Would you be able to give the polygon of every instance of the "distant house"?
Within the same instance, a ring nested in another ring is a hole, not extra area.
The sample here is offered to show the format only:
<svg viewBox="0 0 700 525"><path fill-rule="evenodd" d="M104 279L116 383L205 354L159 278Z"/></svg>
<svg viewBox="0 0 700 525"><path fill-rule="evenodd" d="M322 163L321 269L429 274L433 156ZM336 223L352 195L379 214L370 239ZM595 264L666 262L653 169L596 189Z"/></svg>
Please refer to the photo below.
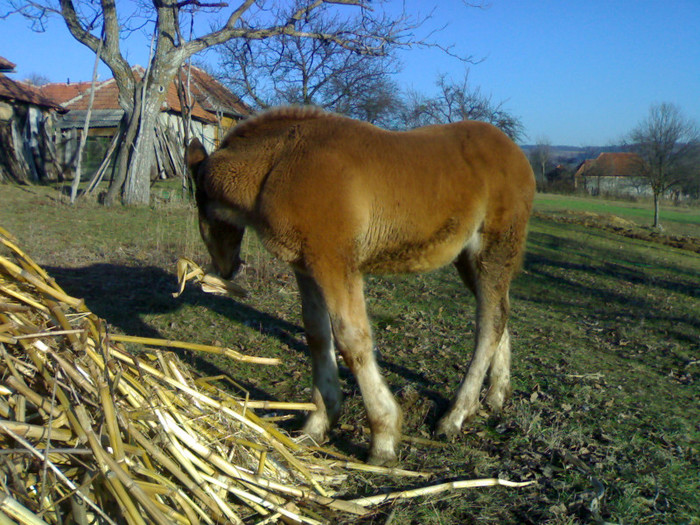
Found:
<svg viewBox="0 0 700 525"><path fill-rule="evenodd" d="M642 162L638 155L634 153L612 152L600 153L597 158L586 160L580 164L574 175L574 184L575 188L586 192L592 195L642 196L652 195L651 189L641 174Z"/></svg>
<svg viewBox="0 0 700 525"><path fill-rule="evenodd" d="M157 141L158 172L162 176L170 176L178 169L171 164L176 155L180 159L184 153L184 114L189 110L191 135L199 138L209 150L213 149L223 137L227 129L238 121L253 113L242 101L211 76L200 68L192 67L189 75L182 73L183 99L190 102L183 112L176 81L169 86L161 111ZM42 87L42 91L59 102L67 112L56 122L57 140L64 165L72 165L88 111L90 96L91 82L49 84ZM118 133L123 114L118 102L118 88L114 78L96 83L88 133L88 151L92 151L93 157L105 154L109 143ZM144 68L134 67L134 75L144 75Z"/></svg>
<svg viewBox="0 0 700 525"><path fill-rule="evenodd" d="M15 64L0 56L0 181L13 181L22 183L57 180L61 175L51 138L52 122L55 113L64 111L59 104L44 94L36 87L30 84L13 80L6 75L14 72Z"/></svg>

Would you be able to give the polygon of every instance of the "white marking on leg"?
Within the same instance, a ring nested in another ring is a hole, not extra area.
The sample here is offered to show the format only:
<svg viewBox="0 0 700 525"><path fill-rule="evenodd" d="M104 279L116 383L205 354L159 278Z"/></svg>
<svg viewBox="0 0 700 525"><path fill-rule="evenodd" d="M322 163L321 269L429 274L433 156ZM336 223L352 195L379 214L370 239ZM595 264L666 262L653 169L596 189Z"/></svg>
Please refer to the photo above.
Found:
<svg viewBox="0 0 700 525"><path fill-rule="evenodd" d="M451 408L445 416L439 421L437 430L439 434L444 434L449 437L453 437L460 433L463 422L475 414L479 405L479 396L485 376L496 346L491 333L489 336L480 339L467 372L459 387Z"/></svg>
<svg viewBox="0 0 700 525"><path fill-rule="evenodd" d="M511 354L509 330L505 328L493 357L489 373L489 381L490 385L486 400L486 404L490 407L492 411L500 411L506 399L510 393L510 370Z"/></svg>
<svg viewBox="0 0 700 525"><path fill-rule="evenodd" d="M349 283L349 296L345 308L339 307L335 313L330 305L333 331L338 347L346 363L353 373L359 385L372 433L372 442L368 462L375 464L388 465L395 464L397 460L395 449L400 439L401 425L401 411L379 370L373 351L369 324L366 314L361 282L359 278L357 282Z"/></svg>
<svg viewBox="0 0 700 525"><path fill-rule="evenodd" d="M477 254L481 250L482 244L482 236L477 228L467 240L462 248L471 254Z"/></svg>
<svg viewBox="0 0 700 525"><path fill-rule="evenodd" d="M396 461L396 448L400 439L401 411L381 374L373 354L370 351L361 366L356 366L353 371L359 384L372 432L372 445L368 462L376 464L390 464Z"/></svg>

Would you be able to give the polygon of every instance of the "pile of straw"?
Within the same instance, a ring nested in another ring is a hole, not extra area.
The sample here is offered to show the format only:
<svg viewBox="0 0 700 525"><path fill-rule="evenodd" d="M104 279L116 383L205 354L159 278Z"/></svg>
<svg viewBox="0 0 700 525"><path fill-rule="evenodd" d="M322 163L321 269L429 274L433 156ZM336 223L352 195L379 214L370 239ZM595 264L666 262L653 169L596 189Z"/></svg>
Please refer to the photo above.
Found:
<svg viewBox="0 0 700 525"><path fill-rule="evenodd" d="M312 410L314 405L255 401L231 395L213 384L218 378L200 377L168 351L143 349L137 356L124 350L123 342L221 353L236 360L277 365L277 360L241 355L231 349L111 334L82 301L66 294L45 271L20 250L7 232L0 228L0 525L10 522L5 515L22 524L71 523L187 524L192 523L328 523L342 514L349 520L386 501L469 486L506 484L499 480L453 483L347 501L335 497L350 468L409 476L427 476L421 473L367 466L333 458L333 452L300 445L253 411L257 408Z"/></svg>
<svg viewBox="0 0 700 525"><path fill-rule="evenodd" d="M212 378L198 377L170 352L145 351L137 357L127 352L120 342L137 339L107 333L101 320L91 313L80 300L67 295L47 274L15 245L8 234L0 229L0 240L15 261L0 256L0 449L1 490L0 510L22 523L91 523L95 514L108 523L244 523L254 515L269 523L285 517L288 522L315 523L326 521L330 511L364 513L364 507L330 498L344 476L343 471L295 442L255 414L252 407L312 409L314 405L258 402L237 398L212 385ZM200 346L195 350L218 351L236 359L272 365L277 361L242 356L231 350ZM177 347L167 341L144 341Z"/></svg>

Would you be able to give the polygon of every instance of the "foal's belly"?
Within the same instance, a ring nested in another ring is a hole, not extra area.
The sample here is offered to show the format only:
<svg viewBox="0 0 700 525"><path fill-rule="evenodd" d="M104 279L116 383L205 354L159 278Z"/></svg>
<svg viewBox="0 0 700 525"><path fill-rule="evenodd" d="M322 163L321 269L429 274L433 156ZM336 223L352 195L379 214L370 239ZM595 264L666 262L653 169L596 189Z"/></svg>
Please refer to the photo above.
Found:
<svg viewBox="0 0 700 525"><path fill-rule="evenodd" d="M453 262L466 245L462 236L443 240L439 243L431 242L422 242L404 243L389 247L377 252L362 263L360 268L363 273L383 274L388 273L419 273L434 270Z"/></svg>

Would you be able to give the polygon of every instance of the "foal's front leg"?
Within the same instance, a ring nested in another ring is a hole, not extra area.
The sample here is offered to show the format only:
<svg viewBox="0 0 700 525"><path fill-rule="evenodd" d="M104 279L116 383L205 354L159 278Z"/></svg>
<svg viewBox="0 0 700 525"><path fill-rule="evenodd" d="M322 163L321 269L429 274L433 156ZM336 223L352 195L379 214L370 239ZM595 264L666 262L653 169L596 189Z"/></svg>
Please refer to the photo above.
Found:
<svg viewBox="0 0 700 525"><path fill-rule="evenodd" d="M337 364L333 346L330 321L325 301L317 284L311 277L297 272L296 277L301 296L302 308L302 315L306 332L307 341L312 361L313 376L312 401L317 407L316 411L310 413L302 430L319 444L324 441L330 428L336 423L341 411L342 401L342 394L339 381Z"/></svg>
<svg viewBox="0 0 700 525"><path fill-rule="evenodd" d="M401 411L380 372L373 351L370 327L366 312L362 277L357 275L322 284L331 320L332 329L338 349L358 382L367 414L371 430L372 440L368 462L377 465L393 465L397 463L396 449L401 435Z"/></svg>

